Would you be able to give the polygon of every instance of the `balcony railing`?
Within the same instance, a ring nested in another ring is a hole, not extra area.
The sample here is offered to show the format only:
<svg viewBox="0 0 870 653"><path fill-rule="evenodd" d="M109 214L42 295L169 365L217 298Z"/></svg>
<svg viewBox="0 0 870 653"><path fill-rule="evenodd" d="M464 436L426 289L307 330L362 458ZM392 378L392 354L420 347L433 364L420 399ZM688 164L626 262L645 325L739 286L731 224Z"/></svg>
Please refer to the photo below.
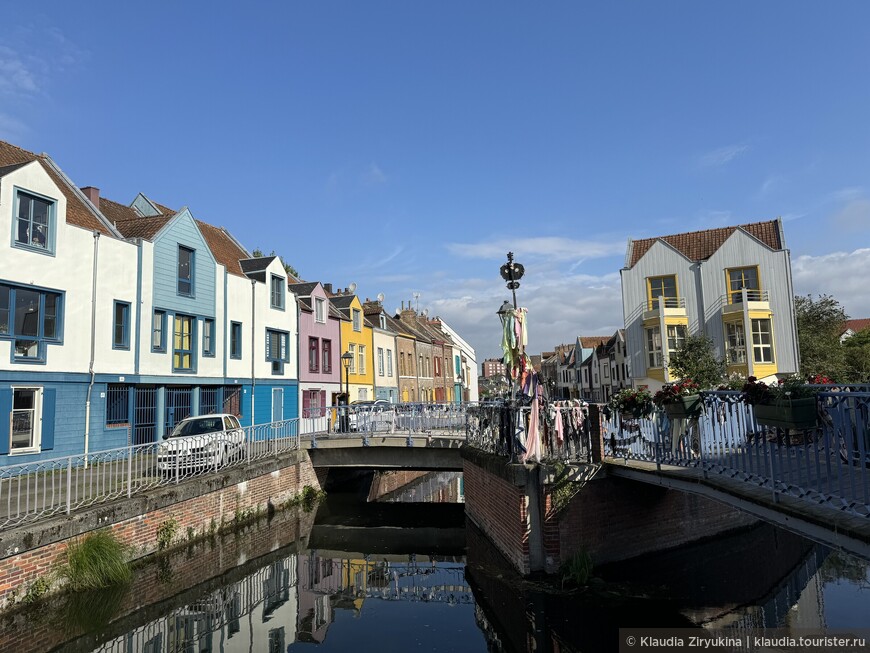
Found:
<svg viewBox="0 0 870 653"><path fill-rule="evenodd" d="M723 305L737 305L746 302L769 302L769 291L765 290L747 289L743 289L740 291L735 291L722 296L721 301Z"/></svg>
<svg viewBox="0 0 870 653"><path fill-rule="evenodd" d="M657 311L661 309L686 309L685 297L670 297L660 296L648 300L642 304L643 311Z"/></svg>

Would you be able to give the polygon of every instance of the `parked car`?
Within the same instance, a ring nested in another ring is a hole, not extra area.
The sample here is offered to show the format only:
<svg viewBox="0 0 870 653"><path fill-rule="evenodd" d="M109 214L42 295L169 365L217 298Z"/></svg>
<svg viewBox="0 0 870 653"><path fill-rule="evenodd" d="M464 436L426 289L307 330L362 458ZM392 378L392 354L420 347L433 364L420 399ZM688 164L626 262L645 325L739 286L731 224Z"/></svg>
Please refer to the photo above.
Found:
<svg viewBox="0 0 870 653"><path fill-rule="evenodd" d="M157 466L158 472L171 473L178 469L189 470L193 468L215 468L243 458L246 450L245 434L236 416L229 414L211 414L194 417L190 417L180 421L170 433L163 436L163 441L158 445Z"/></svg>
<svg viewBox="0 0 870 653"><path fill-rule="evenodd" d="M385 400L359 400L350 403L349 427L352 432L359 431L388 431L392 426L394 414L393 405Z"/></svg>

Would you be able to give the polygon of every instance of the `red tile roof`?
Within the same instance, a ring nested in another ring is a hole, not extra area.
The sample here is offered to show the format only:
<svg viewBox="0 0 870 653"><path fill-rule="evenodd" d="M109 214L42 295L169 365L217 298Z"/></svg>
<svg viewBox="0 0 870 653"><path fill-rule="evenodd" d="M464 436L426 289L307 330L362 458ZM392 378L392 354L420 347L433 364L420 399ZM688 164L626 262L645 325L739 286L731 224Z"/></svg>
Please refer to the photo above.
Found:
<svg viewBox="0 0 870 653"><path fill-rule="evenodd" d="M582 348L587 349L592 349L600 345L608 342L611 336L592 336L588 337L580 336L579 338Z"/></svg>
<svg viewBox="0 0 870 653"><path fill-rule="evenodd" d="M692 261L701 261L710 258L739 227L776 251L785 248L780 238L779 218L775 220L671 235L653 238L635 240L631 244L631 255L628 267L633 267L657 240L663 240L682 253Z"/></svg>
<svg viewBox="0 0 870 653"><path fill-rule="evenodd" d="M47 155L42 154L38 155L6 142L0 140L0 167L34 161L38 161L67 199L67 209L66 222L92 231L97 231L104 235L115 236L111 231L95 213L77 191L72 188L70 183L54 166Z"/></svg>
<svg viewBox="0 0 870 653"><path fill-rule="evenodd" d="M859 319L853 319L847 320L844 327L842 332L845 333L846 330L852 330L855 334L865 329L870 328L870 318L861 318Z"/></svg>

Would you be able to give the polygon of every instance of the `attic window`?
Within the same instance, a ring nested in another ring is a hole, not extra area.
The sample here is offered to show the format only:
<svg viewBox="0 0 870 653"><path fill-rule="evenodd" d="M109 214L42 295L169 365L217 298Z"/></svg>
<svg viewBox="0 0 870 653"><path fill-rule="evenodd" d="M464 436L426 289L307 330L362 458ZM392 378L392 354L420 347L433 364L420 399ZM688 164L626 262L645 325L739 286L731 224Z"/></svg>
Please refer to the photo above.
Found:
<svg viewBox="0 0 870 653"><path fill-rule="evenodd" d="M55 202L23 191L18 191L16 195L17 206L16 217L13 228L14 232L14 246L21 247L45 252L54 253Z"/></svg>

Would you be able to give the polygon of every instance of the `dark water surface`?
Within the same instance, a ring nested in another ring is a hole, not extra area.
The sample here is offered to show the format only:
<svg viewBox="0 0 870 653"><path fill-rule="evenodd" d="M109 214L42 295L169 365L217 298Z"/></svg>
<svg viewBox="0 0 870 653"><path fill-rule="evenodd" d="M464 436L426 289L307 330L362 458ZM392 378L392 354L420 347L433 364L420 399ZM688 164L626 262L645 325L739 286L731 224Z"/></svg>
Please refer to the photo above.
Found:
<svg viewBox="0 0 870 653"><path fill-rule="evenodd" d="M159 653L345 651L407 652L426 651L484 652L489 651L617 651L619 627L691 627L699 624L742 632L760 628L857 628L870 626L870 564L829 550L765 524L725 538L594 570L596 577L587 589L563 589L549 581L518 578L478 530L464 521L461 475L440 473L423 476L375 504L360 504L358 492L332 492L314 513L288 513L212 542L201 543L138 570L132 587L85 597L73 603L55 601L5 619L0 626L0 651L45 651Z"/></svg>

